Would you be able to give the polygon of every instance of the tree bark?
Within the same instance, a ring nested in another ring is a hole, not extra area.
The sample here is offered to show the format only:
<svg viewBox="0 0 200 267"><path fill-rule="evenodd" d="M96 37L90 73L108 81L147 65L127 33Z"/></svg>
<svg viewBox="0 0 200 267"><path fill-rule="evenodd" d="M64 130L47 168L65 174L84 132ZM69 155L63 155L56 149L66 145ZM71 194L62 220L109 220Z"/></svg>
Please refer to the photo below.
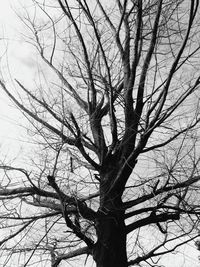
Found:
<svg viewBox="0 0 200 267"><path fill-rule="evenodd" d="M127 231L126 233L125 217L124 215L125 211L122 207L122 195L123 191L122 188L114 188L114 190L110 190L116 178L119 171L119 158L115 156L110 156L110 158L105 161L100 174L101 183L100 186L100 206L97 214L95 226L96 227L97 241L94 248L93 253L93 257L97 267L128 267L127 261L126 240Z"/></svg>
<svg viewBox="0 0 200 267"><path fill-rule="evenodd" d="M127 267L126 239L126 234L124 218L124 213L121 211L110 212L107 214L104 214L102 210L101 214L102 214L101 218L97 220L96 224L96 228L98 239L93 253L93 257L96 263L96 267ZM105 212L106 213L106 209Z"/></svg>

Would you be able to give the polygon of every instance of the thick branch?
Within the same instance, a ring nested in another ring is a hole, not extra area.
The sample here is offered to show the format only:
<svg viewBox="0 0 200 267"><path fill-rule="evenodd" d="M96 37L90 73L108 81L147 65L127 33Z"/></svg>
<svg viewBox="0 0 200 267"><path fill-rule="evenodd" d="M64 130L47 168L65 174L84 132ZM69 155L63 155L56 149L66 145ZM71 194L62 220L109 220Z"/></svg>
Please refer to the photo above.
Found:
<svg viewBox="0 0 200 267"><path fill-rule="evenodd" d="M199 181L200 180L200 176L196 176L191 178L183 182L178 183L170 186L162 187L157 190L156 191L138 198L124 203L123 206L125 209L130 208L134 206L144 202L155 197L156 196L165 192L167 192L175 190L180 188L184 188L188 187L193 184Z"/></svg>
<svg viewBox="0 0 200 267"><path fill-rule="evenodd" d="M147 225L156 223L163 222L170 220L179 220L180 216L180 214L178 213L162 213L158 215L151 215L145 218L139 220L133 223L129 224L126 228L126 232L127 234L136 229Z"/></svg>

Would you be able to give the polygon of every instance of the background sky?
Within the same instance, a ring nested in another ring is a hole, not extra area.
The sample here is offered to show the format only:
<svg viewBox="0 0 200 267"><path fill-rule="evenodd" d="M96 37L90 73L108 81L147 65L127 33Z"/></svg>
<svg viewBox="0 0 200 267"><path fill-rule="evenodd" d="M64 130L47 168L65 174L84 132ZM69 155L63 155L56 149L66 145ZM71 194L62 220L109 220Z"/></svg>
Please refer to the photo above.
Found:
<svg viewBox="0 0 200 267"><path fill-rule="evenodd" d="M5 1L1 1L0 18L0 72L0 78L7 82L11 91L15 91L15 85L11 78L16 78L19 80L25 77L27 82L31 82L33 78L33 75L31 71L33 65L30 47L22 41L20 34L23 29L23 27L19 19L15 13L15 10L21 11L23 8L20 3L28 3L28 0L18 2L18 0L7 0ZM25 121L21 113L2 91L0 91L0 140L1 156L14 159L21 153L25 146L23 139L24 134L26 134L26 129L22 128Z"/></svg>
<svg viewBox="0 0 200 267"><path fill-rule="evenodd" d="M23 42L20 37L20 33L22 30L22 26L13 9L20 11L22 8L17 0L1 0L0 17L0 63L1 77L8 82L10 90L15 90L9 73L10 71L11 76L18 79L26 77L26 82L32 82L34 78L34 62L32 53L30 47ZM26 123L21 113L8 99L0 89L0 161L6 157L11 160L17 158L24 150L26 145L23 141L23 137L26 133L26 129L21 126ZM199 267L200 263L198 260L199 253L194 247L194 243L185 246L180 254L178 254L167 256L163 263L167 267ZM20 3L28 3L28 0L21 0ZM87 267L92 265L88 262ZM10 69L8 72L8 65Z"/></svg>

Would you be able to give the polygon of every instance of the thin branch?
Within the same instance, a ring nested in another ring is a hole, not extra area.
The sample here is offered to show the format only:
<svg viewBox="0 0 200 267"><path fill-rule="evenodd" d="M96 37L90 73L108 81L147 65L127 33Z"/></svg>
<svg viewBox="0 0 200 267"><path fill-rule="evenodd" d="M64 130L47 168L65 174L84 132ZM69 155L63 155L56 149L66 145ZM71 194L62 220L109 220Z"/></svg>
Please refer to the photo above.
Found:
<svg viewBox="0 0 200 267"><path fill-rule="evenodd" d="M52 267L57 267L60 263L63 259L64 260L70 259L81 255L87 254L87 255L91 254L91 252L89 248L87 247L81 247L83 248L79 248L73 251L71 251L65 254L59 255L54 263Z"/></svg>

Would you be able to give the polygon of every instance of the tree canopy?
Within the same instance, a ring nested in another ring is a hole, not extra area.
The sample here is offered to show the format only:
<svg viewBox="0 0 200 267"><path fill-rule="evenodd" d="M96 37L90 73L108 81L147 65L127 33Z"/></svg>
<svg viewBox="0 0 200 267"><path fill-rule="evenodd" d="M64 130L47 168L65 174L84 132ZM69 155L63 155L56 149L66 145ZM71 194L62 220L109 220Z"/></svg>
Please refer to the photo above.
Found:
<svg viewBox="0 0 200 267"><path fill-rule="evenodd" d="M29 164L19 166L17 162L12 165L2 159L0 197L1 204L0 223L3 233L0 242L3 266L11 266L14 261L25 266L77 266L81 261L83 267L88 257L94 260L97 267L159 266L159 260L165 255L177 250L181 246L199 236L199 169L200 165L199 134L200 117L199 100L200 68L199 63L200 50L199 37L199 0L193 0L113 0L109 1L65 0L50 1L32 0L32 5L28 6L18 15L25 28L21 38L34 48L34 58L37 69L34 84L17 77L12 77L17 90L17 94L3 76L0 81L1 88L28 120L27 125L34 148L29 156Z"/></svg>

